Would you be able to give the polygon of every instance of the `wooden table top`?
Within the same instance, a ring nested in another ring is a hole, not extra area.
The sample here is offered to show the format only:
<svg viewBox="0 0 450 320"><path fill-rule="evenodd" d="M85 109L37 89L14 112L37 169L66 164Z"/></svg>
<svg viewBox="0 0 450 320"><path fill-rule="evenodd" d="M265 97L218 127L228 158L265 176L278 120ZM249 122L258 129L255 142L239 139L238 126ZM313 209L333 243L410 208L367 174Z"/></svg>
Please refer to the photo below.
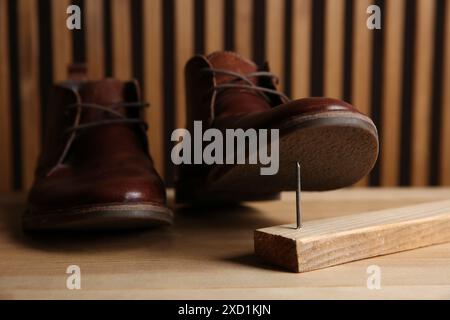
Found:
<svg viewBox="0 0 450 320"><path fill-rule="evenodd" d="M169 228L135 232L90 234L46 235L33 235L23 234L20 227L20 215L25 205L25 196L21 194L0 194L0 298L63 299L83 298L88 299L254 299L365 299L381 299L450 298L450 244L438 245L355 262L320 270L299 274L291 273L266 265L253 255L253 231L258 228L293 222L295 218L295 194L286 192L279 201L249 203L244 206L232 209L211 209L205 210L181 209L176 212L176 224ZM450 188L429 188L425 189L349 189L323 193L302 193L304 220L309 220L446 199L450 199ZM69 265L78 265L81 270L81 290L66 289L66 270ZM367 289L367 268L372 265L379 265L381 273L381 290L371 290Z"/></svg>

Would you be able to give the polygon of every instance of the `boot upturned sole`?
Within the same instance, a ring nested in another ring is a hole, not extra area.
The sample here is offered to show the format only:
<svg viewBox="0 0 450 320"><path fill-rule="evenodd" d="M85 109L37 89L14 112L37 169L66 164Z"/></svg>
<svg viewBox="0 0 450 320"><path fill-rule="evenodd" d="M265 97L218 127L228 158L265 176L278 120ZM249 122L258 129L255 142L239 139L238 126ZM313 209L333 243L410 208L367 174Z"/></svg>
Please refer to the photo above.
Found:
<svg viewBox="0 0 450 320"><path fill-rule="evenodd" d="M224 202L228 199L233 202L248 201L265 197L265 195L275 195L282 191L291 191L296 189L296 161L300 163L301 167L302 189L306 191L322 191L336 189L352 185L369 173L376 161L379 147L377 129L369 117L352 112L328 112L299 116L286 121L280 128L279 149L279 172L274 175L260 175L261 164L217 165L212 168L201 190L192 190L196 186L189 185L190 190L185 190L182 181L177 189L177 202L200 203L204 200L210 202L219 201Z"/></svg>
<svg viewBox="0 0 450 320"><path fill-rule="evenodd" d="M173 214L170 209L152 204L143 204L107 204L86 206L64 210L58 210L43 212L31 212L28 210L24 213L22 221L24 230L29 231L60 230L114 230L144 228L154 227L164 225L169 225L173 223Z"/></svg>

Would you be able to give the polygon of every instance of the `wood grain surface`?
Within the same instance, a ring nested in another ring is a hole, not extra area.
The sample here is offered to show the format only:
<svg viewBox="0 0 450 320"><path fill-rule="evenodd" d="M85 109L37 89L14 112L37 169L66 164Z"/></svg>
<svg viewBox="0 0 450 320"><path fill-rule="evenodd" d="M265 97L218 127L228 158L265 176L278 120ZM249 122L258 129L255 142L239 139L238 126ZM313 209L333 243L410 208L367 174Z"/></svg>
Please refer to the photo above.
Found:
<svg viewBox="0 0 450 320"><path fill-rule="evenodd" d="M450 242L450 200L446 200L404 207L332 218L315 220L304 223L301 228L297 229L295 224L276 226L255 230L255 253L268 262L295 272L305 272L349 262L423 247L436 244Z"/></svg>
<svg viewBox="0 0 450 320"><path fill-rule="evenodd" d="M450 244L444 244L353 262L347 264L300 274L296 274L266 265L253 254L253 231L259 228L292 223L295 215L295 194L286 192L280 201L256 202L232 209L197 209L179 208L176 213L175 224L172 228L120 233L48 235L31 235L22 233L20 227L20 215L25 206L23 194L0 195L0 298L65 299L81 298L86 299L110 298L149 299L211 299L215 298L234 299L346 299L386 299L450 298ZM322 193L303 193L304 222L308 221L427 202L450 199L450 189L446 188L418 189L353 189ZM81 290L66 290L66 270L69 265L78 265L81 269ZM380 266L381 273L381 290L371 290L367 288L367 268L372 265ZM168 199L173 199L171 191Z"/></svg>

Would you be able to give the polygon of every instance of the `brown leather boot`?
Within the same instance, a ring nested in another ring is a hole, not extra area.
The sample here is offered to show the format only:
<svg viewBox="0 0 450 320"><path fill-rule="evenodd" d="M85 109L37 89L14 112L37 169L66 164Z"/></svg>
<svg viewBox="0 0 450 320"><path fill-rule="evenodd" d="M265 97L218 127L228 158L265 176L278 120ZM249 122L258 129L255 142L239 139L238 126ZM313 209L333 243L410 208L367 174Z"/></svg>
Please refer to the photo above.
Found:
<svg viewBox="0 0 450 320"><path fill-rule="evenodd" d="M28 206L23 218L23 228L30 230L55 229L122 229L136 227L144 227L172 223L173 215L166 205L166 197L164 185L154 168L148 149L146 134L146 125L141 116L144 104L141 100L138 83L134 81L124 83L114 79L106 79L98 81L86 81L83 70L72 68L71 79L54 86L52 101L48 109L43 148L39 161L34 184L29 195Z"/></svg>
<svg viewBox="0 0 450 320"><path fill-rule="evenodd" d="M198 165L180 164L176 184L176 202L234 202L275 198L280 191L296 189L296 162L300 162L302 175L302 186L304 190L315 191L329 190L351 185L361 179L372 169L378 154L378 137L377 130L373 122L348 103L336 99L324 98L309 98L292 101L276 89L277 78L269 73L268 65L259 68L252 62L232 52L217 52L207 56L194 56L187 64L185 69L187 108L187 128L192 132L194 121L202 121L203 130L214 127L224 133L226 129L279 129L279 169L276 175L261 175L261 164L224 164Z"/></svg>

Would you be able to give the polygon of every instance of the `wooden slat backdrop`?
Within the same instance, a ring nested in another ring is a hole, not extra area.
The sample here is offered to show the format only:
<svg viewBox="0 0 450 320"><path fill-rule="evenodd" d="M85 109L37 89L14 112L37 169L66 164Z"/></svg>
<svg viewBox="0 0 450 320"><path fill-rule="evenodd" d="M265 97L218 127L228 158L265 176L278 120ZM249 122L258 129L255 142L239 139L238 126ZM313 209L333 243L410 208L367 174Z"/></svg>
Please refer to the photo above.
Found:
<svg viewBox="0 0 450 320"><path fill-rule="evenodd" d="M411 168L412 184L416 186L426 185L428 183L429 163L430 157L429 153L430 125L431 110L430 105L433 80L432 69L432 65L434 42L433 30L434 24L435 2L427 0L417 0L417 13L416 22L417 30L415 44L416 42L414 67L416 71L414 79L413 94L413 120L412 125L413 129L412 140L412 164ZM422 49L427 47L427 50Z"/></svg>
<svg viewBox="0 0 450 320"><path fill-rule="evenodd" d="M404 13L405 0L387 1L386 8L385 23L384 27L386 31L386 39L384 48L385 70L383 79L382 122L383 125L380 139L382 159L381 168L381 184L385 186L394 186L398 184L399 180L399 170L400 150L402 87L403 61L402 57L403 49L402 35L404 30Z"/></svg>
<svg viewBox="0 0 450 320"><path fill-rule="evenodd" d="M225 49L234 50L259 62L268 60L272 70L280 77L281 85L294 99L309 96L314 92L333 97L344 98L378 121L381 144L379 167L373 173L378 179L364 179L359 186L375 185L392 186L401 184L428 185L436 173L439 184L450 185L450 0L75 0L0 0L0 150L0 191L29 188L40 147L42 130L42 112L45 108L50 82L64 79L69 62L85 57L91 79L99 79L109 74L121 79L136 77L142 82L143 98L152 104L146 115L149 125L149 140L156 167L171 185L174 170L167 157L171 146L169 134L175 127L185 127L184 64L193 54ZM72 3L82 6L82 30L77 33L65 29L66 7ZM366 29L367 8L371 3L383 7L383 30L373 31ZM50 51L51 68L40 64ZM440 33L443 41L435 41ZM380 74L380 80L374 75L374 71ZM45 27L50 19L50 29Z"/></svg>
<svg viewBox="0 0 450 320"><path fill-rule="evenodd" d="M104 67L104 47L103 45L104 21L102 13L103 7L103 0L90 0L86 2L85 14L86 32L86 61L89 77L92 79L100 79L105 76Z"/></svg>
<svg viewBox="0 0 450 320"><path fill-rule="evenodd" d="M0 153L0 192L8 191L12 185L12 156L10 150L12 150L11 132L10 89L10 71L8 37L8 19L7 0L0 0L0 61L2 62L2 66L0 69L0 149L2 150Z"/></svg>
<svg viewBox="0 0 450 320"><path fill-rule="evenodd" d="M293 47L292 54L293 65L292 76L292 98L301 98L309 96L310 88L309 80L310 72L311 49L312 27L311 29L312 20L312 0L293 0L293 6L294 16L293 14L292 37Z"/></svg>
<svg viewBox="0 0 450 320"><path fill-rule="evenodd" d="M450 17L450 5L447 3L445 15L446 19L444 31L445 36L444 45L444 66L443 87L444 89L442 93L442 110L443 114L441 124L441 142L440 149L441 147L440 170L441 171L440 180L441 184L446 185L450 185L450 124L450 90L447 88L450 88Z"/></svg>
<svg viewBox="0 0 450 320"><path fill-rule="evenodd" d="M113 77L123 80L131 79L132 75L132 68L131 61L132 57L131 38L131 19L130 12L131 14L130 1L128 0L111 0L112 16L112 34L114 35L112 56L113 60Z"/></svg>
<svg viewBox="0 0 450 320"><path fill-rule="evenodd" d="M371 100L371 83L372 43L372 37L373 31L369 30L365 25L368 16L366 12L367 7L373 4L374 0L354 0L353 23L353 41L352 54L353 58L352 63L352 103L365 114L371 114L370 102ZM368 183L368 177L366 177L356 184L359 186L366 186Z"/></svg>
<svg viewBox="0 0 450 320"><path fill-rule="evenodd" d="M177 0L175 3L175 48L174 46L175 54L175 82L176 96L175 104L176 102L175 115L175 127L180 128L185 127L186 119L186 115L184 94L185 90L184 77L184 65L189 58L194 54L194 0Z"/></svg>
<svg viewBox="0 0 450 320"><path fill-rule="evenodd" d="M325 58L324 65L326 71L324 77L324 92L325 96L342 99L343 95L343 85L342 81L344 49L344 40L345 2L344 0L335 0L333 1L327 1L325 9L325 41L324 46Z"/></svg>
<svg viewBox="0 0 450 320"><path fill-rule="evenodd" d="M284 62L284 37L280 36L284 33L284 1L276 0L266 0L266 25L267 31L265 44L265 48L267 59L270 63L271 72L277 75L281 80L284 79L283 60ZM281 82L279 86L281 91L283 89L283 83Z"/></svg>
<svg viewBox="0 0 450 320"><path fill-rule="evenodd" d="M235 5L235 35L234 33L235 41L235 50L241 54L247 57L253 57L252 43L252 39L253 5L253 0L241 0L239 1L234 1Z"/></svg>
<svg viewBox="0 0 450 320"><path fill-rule="evenodd" d="M210 0L205 2L205 15L204 13L205 21L205 48L206 52L212 52L224 49L224 16L225 4L224 0Z"/></svg>
<svg viewBox="0 0 450 320"><path fill-rule="evenodd" d="M38 18L36 14L38 11L38 5L37 0L17 0L17 6L18 34L19 60L18 73L19 71L20 93L21 119L20 123L22 139L21 144L23 187L28 189L33 182L35 165L37 161L40 149L41 121L41 113L39 85L39 73L45 70L40 70L39 63L39 32Z"/></svg>
<svg viewBox="0 0 450 320"><path fill-rule="evenodd" d="M67 66L72 62L72 44L70 31L66 28L60 26L65 26L66 20L66 16L61 14L61 12L65 12L67 8L72 2L69 0L51 0L52 22L53 23L52 30L52 42L59 45L54 45L52 54L53 58L53 81L62 81L66 78L67 72Z"/></svg>
<svg viewBox="0 0 450 320"><path fill-rule="evenodd" d="M164 130L163 126L164 120L164 111L162 94L163 90L163 59L162 55L163 41L162 31L163 27L162 14L163 10L162 5L162 0L156 0L154 1L145 1L143 8L143 16L147 17L144 21L144 34L143 38L144 44L144 55L147 59L144 59L144 93L145 100L151 102L151 106L147 111L147 121L151 124L149 127L149 141L150 147L156 168L160 174L164 175L164 159L163 155L164 143L162 137L164 137Z"/></svg>

